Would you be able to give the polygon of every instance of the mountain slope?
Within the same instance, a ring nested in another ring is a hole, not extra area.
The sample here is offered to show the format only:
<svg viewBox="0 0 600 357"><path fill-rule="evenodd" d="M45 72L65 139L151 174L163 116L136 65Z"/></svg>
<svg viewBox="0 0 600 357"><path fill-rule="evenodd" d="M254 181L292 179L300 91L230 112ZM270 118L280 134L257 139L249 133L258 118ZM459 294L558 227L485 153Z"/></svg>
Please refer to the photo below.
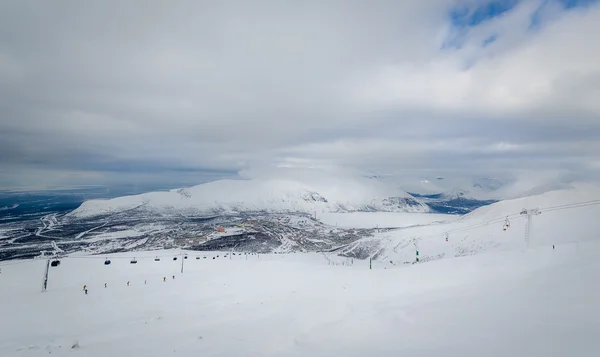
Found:
<svg viewBox="0 0 600 357"><path fill-rule="evenodd" d="M519 199L502 201L480 208L452 222L403 229L380 233L372 237L362 239L341 250L342 254L359 257L369 255L394 264L415 262L417 249L421 261L476 254L490 250L524 249L528 247L525 236L529 236L529 247L558 244L598 239L600 228L600 188L592 185L576 185L572 189L553 191L538 195ZM539 208L541 213L532 217L531 225L527 228L527 214L521 214L521 210ZM509 226L504 230L507 218ZM580 202L590 202L581 206Z"/></svg>
<svg viewBox="0 0 600 357"><path fill-rule="evenodd" d="M270 212L344 212L367 211L406 212L429 212L428 207L403 191L365 180L341 180L304 183L291 180L222 180L187 188L161 192L155 192L106 200L91 200L84 203L69 215L77 218L122 212L134 209L163 214L220 214L263 211Z"/></svg>

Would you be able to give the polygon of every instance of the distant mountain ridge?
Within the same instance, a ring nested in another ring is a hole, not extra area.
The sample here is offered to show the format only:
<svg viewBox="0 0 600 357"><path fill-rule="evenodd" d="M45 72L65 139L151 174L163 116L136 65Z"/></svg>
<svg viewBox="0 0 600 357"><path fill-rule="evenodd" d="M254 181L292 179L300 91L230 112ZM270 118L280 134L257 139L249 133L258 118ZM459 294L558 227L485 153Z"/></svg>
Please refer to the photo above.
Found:
<svg viewBox="0 0 600 357"><path fill-rule="evenodd" d="M424 213L432 211L427 205L404 191L365 179L340 179L316 180L306 183L288 179L257 180L222 180L191 187L161 192L154 192L105 200L88 200L68 215L80 218L121 212L133 209L163 214L232 214L244 212L364 212L419 212Z"/></svg>

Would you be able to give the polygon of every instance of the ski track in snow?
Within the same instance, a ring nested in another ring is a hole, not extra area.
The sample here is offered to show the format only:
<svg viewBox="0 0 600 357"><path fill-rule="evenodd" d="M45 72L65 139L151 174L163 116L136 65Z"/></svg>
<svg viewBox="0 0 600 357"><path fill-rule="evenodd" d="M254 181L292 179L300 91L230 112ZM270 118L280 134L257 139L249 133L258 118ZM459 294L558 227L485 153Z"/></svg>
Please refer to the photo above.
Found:
<svg viewBox="0 0 600 357"><path fill-rule="evenodd" d="M101 228L107 225L110 222L105 222L105 223L101 225L90 229L86 231L82 232L76 236L76 239L80 239L85 235L93 231Z"/></svg>

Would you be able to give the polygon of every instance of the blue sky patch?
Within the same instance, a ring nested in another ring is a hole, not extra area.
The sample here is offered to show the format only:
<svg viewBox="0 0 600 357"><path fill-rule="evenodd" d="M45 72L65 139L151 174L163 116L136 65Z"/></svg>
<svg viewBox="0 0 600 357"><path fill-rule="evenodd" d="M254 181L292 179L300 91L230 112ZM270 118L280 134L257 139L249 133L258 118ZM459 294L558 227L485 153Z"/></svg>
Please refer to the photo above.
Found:
<svg viewBox="0 0 600 357"><path fill-rule="evenodd" d="M515 8L522 0L483 0L475 2L460 4L449 10L449 18L452 30L451 33L442 45L441 49L460 49L464 41L464 35L470 30L487 21L504 14ZM546 0L541 2L541 6L531 14L531 20L530 29L534 29L540 27L543 22L543 11L546 6L558 3L567 11L576 8L591 6L600 3L600 0ZM488 46L499 38L497 34L490 34L481 44L482 47Z"/></svg>
<svg viewBox="0 0 600 357"><path fill-rule="evenodd" d="M541 5L531 16L531 23L530 28L535 29L541 26L543 21L542 16L543 11L546 6L553 3L560 3L565 10L569 10L582 7L585 7L600 3L600 0L545 0Z"/></svg>
<svg viewBox="0 0 600 357"><path fill-rule="evenodd" d="M496 1L480 2L479 6L471 7L465 5L457 6L450 11L450 18L453 26L457 28L469 27L473 27L478 25L485 21L501 15L513 9L519 2L519 0L494 0Z"/></svg>

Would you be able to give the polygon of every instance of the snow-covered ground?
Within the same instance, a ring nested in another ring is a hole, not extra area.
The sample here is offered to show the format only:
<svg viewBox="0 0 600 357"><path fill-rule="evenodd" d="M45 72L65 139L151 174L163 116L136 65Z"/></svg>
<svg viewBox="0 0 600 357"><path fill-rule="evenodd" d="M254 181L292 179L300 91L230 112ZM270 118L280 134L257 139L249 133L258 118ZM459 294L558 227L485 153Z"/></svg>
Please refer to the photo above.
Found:
<svg viewBox="0 0 600 357"><path fill-rule="evenodd" d="M318 216L318 219L325 224L342 228L394 228L405 227L443 222L453 221L457 220L460 216L453 215L422 213L388 212L364 212L332 213L323 213Z"/></svg>
<svg viewBox="0 0 600 357"><path fill-rule="evenodd" d="M500 252L387 269L377 266L369 270L368 261L355 261L351 266L331 265L322 254L278 254L223 257L224 253L200 253L201 260L191 251L181 274L181 257L174 262L175 250L136 254L138 264L129 264L131 253L111 256L112 264L105 267L102 257L79 256L64 259L59 267L50 269L48 292L40 293L45 261L14 262L2 266L0 277L0 356L7 356L201 356L520 356L596 356L600 347L597 337L600 332L600 290L597 285L600 269L598 240L529 250ZM90 294L85 295L81 289L86 283ZM153 261L156 255L161 255L161 261Z"/></svg>
<svg viewBox="0 0 600 357"><path fill-rule="evenodd" d="M307 253L248 255L226 252L187 252L190 258L173 260L179 251L133 252L91 257L80 252L63 259L60 266L50 269L48 292L41 292L45 260L0 262L0 356L170 356L441 356L596 356L599 352L600 317L598 280L600 276L600 190L594 186L583 186L491 205L449 222L385 231L347 246L346 253L371 244L378 249L368 250L378 258L372 262L338 256L334 253ZM521 209L539 208L541 214L533 216L529 227ZM102 263L107 256L113 263L107 266ZM90 294L86 295L81 290L86 283ZM413 265L418 249L420 262ZM511 224L504 230L507 215ZM138 264L128 262L135 256ZM365 221L356 217L350 221Z"/></svg>

